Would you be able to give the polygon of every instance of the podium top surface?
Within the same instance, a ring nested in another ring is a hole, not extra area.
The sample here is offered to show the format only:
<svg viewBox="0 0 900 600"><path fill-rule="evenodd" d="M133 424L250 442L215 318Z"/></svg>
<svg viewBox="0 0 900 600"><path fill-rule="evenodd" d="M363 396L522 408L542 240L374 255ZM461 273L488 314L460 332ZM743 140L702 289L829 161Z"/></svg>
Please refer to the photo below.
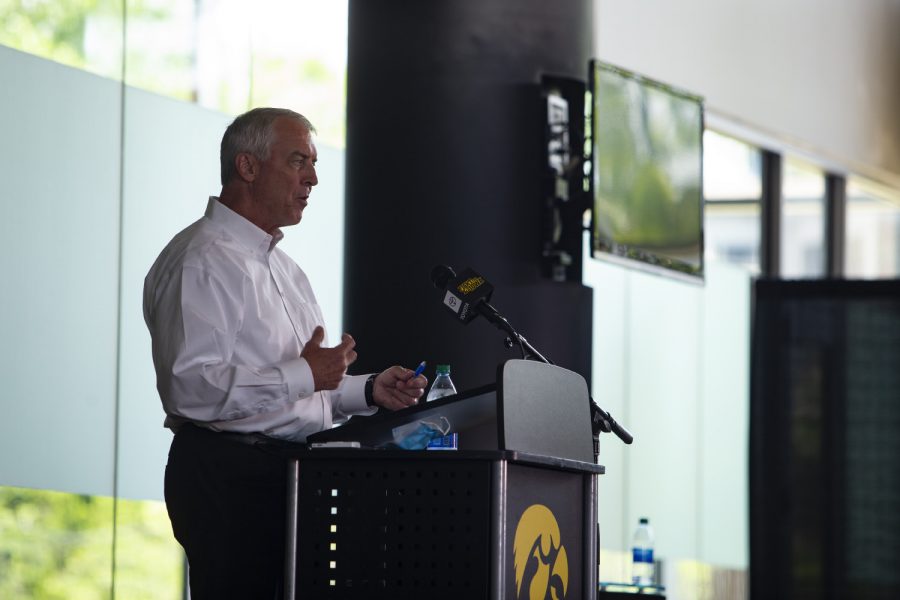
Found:
<svg viewBox="0 0 900 600"><path fill-rule="evenodd" d="M282 446L277 450L289 459L303 460L412 460L457 461L461 460L500 461L574 472L601 474L605 474L605 466L601 465L563 458L551 457L508 450L482 450L474 451L456 450L402 450L355 448L310 448L301 444Z"/></svg>

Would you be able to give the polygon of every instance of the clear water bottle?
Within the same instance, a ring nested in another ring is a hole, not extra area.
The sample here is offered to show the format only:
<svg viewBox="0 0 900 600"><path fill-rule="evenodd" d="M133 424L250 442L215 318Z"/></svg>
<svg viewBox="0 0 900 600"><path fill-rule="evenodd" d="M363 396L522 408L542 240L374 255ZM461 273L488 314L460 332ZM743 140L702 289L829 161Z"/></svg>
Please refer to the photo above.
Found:
<svg viewBox="0 0 900 600"><path fill-rule="evenodd" d="M436 370L436 377L429 392L426 397L426 402L447 396L454 395L457 391L450 377L450 365L437 365Z"/></svg>
<svg viewBox="0 0 900 600"><path fill-rule="evenodd" d="M643 517L639 519L639 524L634 533L632 544L632 584L644 586L654 585L654 553L653 549L654 541L653 531L647 518Z"/></svg>

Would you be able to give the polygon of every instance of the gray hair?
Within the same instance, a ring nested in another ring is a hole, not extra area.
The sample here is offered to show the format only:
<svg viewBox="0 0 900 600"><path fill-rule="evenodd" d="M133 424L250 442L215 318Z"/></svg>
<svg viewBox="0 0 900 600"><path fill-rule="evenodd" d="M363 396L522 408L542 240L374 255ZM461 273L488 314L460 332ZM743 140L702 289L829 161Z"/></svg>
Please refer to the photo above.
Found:
<svg viewBox="0 0 900 600"><path fill-rule="evenodd" d="M223 186L237 176L235 161L239 153L248 153L260 160L268 159L274 139L273 125L276 119L283 117L295 120L302 124L311 133L316 133L315 128L307 118L300 114L288 109L263 107L253 109L237 117L227 128L222 138L220 150L221 180Z"/></svg>

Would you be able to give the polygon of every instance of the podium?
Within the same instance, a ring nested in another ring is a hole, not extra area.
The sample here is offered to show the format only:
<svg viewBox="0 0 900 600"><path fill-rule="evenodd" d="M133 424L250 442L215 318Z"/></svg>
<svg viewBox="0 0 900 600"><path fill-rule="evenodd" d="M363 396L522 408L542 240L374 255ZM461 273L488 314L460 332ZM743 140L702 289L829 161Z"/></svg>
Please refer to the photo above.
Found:
<svg viewBox="0 0 900 600"><path fill-rule="evenodd" d="M597 478L605 469L594 463L588 391L583 378L570 371L542 363L514 360L500 366L495 384L399 411L364 418L354 417L345 425L310 437L309 442L359 443L360 448L333 447L289 450L285 599L402 598L454 598L506 600L512 598L593 598L597 593ZM444 418L458 437L458 450L409 451L383 448L393 441L393 430L410 423Z"/></svg>

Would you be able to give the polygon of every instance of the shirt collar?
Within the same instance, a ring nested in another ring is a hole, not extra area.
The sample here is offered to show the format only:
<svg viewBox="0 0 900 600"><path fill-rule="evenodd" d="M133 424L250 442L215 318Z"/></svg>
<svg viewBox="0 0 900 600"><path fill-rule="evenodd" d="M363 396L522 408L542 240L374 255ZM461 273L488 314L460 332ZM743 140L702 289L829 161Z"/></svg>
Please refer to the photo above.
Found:
<svg viewBox="0 0 900 600"><path fill-rule="evenodd" d="M221 203L218 197L210 196L205 214L206 218L221 227L240 243L253 253L261 256L271 252L284 236L280 229L276 228L274 234L270 235L242 216Z"/></svg>

